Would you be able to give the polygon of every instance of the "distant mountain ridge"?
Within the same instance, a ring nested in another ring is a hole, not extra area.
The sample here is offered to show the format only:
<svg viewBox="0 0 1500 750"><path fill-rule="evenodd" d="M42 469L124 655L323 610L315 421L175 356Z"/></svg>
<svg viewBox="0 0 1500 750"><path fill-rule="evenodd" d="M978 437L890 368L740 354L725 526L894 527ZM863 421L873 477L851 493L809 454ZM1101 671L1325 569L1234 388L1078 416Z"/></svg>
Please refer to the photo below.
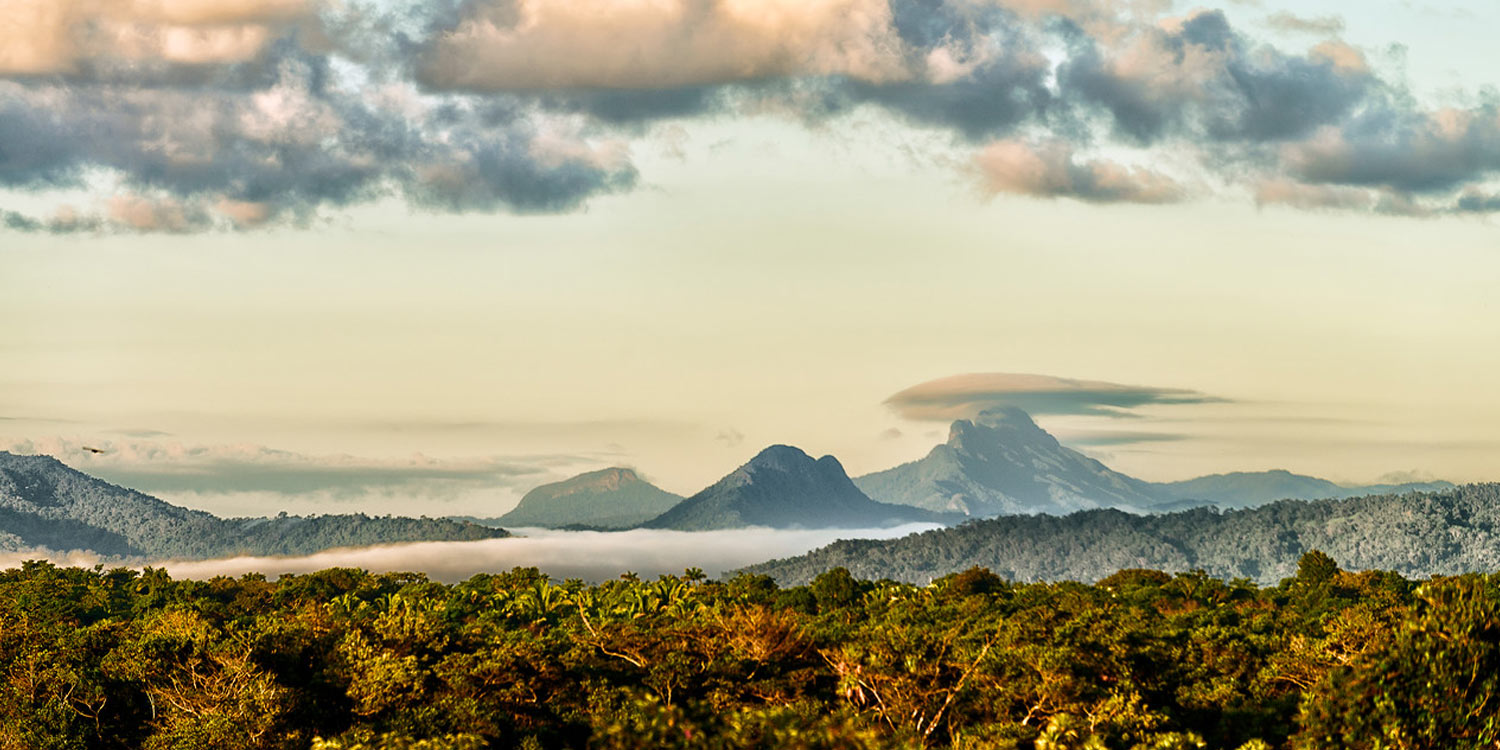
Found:
<svg viewBox="0 0 1500 750"><path fill-rule="evenodd" d="M642 527L691 531L761 526L776 528L873 528L912 522L952 522L958 518L908 506L882 503L870 499L853 484L836 458L830 456L814 459L798 448L777 444L766 449L727 476L646 523Z"/></svg>
<svg viewBox="0 0 1500 750"><path fill-rule="evenodd" d="M1039 426L1022 409L1011 407L984 412L974 419L953 421L947 442L934 447L924 458L890 469L855 478L854 483L874 500L976 517L1037 513L1062 514L1088 508L1119 507L1143 512L1174 498L1154 485L1112 470L1100 462L1064 446Z"/></svg>
<svg viewBox="0 0 1500 750"><path fill-rule="evenodd" d="M364 514L225 519L203 512L176 506L146 494L122 488L78 471L49 456L18 455L0 451L0 551L45 548L55 551L88 550L107 558L189 559L244 555L305 555L331 548L417 541L462 541L506 537L508 532L455 521L425 518L371 517Z"/></svg>
<svg viewBox="0 0 1500 750"><path fill-rule="evenodd" d="M1229 508L1253 507L1271 501L1290 498L1310 500L1344 498L1380 494L1397 494L1414 491L1425 492L1452 489L1455 485L1445 481L1435 481L1349 486L1340 485L1328 480L1281 470L1257 472L1235 472L1205 476L1183 481L1155 484L1168 495L1184 500L1197 500Z"/></svg>
<svg viewBox="0 0 1500 750"><path fill-rule="evenodd" d="M1221 579L1245 577L1267 585L1294 574L1299 556L1313 548L1324 551L1349 570L1379 569L1395 571L1409 578L1500 570L1500 484L1475 484L1434 492L1309 501L1285 500L1252 509L1221 511L1208 507L1160 515L1136 515L1110 509L1083 511L1067 516L1002 516L889 540L843 540L807 554L752 566L746 572L770 575L783 585L805 583L830 568L843 567L861 579L889 578L918 584L978 565L1015 581L1093 581L1128 567L1180 572L1201 569Z"/></svg>
<svg viewBox="0 0 1500 750"><path fill-rule="evenodd" d="M581 474L565 480L540 486L527 493L513 510L494 520L498 525L512 527L526 526L551 528L583 526L605 529L627 529L653 519L682 501L682 496L663 490L642 479L633 469L616 467Z"/></svg>

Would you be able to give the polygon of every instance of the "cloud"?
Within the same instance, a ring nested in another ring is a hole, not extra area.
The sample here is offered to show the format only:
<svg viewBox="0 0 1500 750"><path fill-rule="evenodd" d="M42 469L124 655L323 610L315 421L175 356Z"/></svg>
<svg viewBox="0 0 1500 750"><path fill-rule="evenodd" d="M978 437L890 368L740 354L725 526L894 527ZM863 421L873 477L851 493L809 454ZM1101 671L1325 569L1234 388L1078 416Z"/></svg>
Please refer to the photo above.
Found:
<svg viewBox="0 0 1500 750"><path fill-rule="evenodd" d="M804 75L838 75L877 83L909 75L891 22L889 5L881 0L716 0L481 0L467 4L461 22L434 38L419 64L422 81L438 88L490 91L550 91L574 89L662 89Z"/></svg>
<svg viewBox="0 0 1500 750"><path fill-rule="evenodd" d="M1175 442L1190 439L1189 435L1177 433L1102 430L1074 431L1057 431L1057 437L1064 443L1071 446L1098 447L1107 447L1133 445L1148 443Z"/></svg>
<svg viewBox="0 0 1500 750"><path fill-rule="evenodd" d="M1124 385L1106 382L1079 380L1042 375L999 373L974 373L932 380L903 390L886 399L885 404L906 419L942 421L973 418L984 410L1008 406L1020 408L1034 415L1091 415L1115 417L1131 416L1130 411L1143 406L1218 403L1225 401L1193 390Z"/></svg>
<svg viewBox="0 0 1500 750"><path fill-rule="evenodd" d="M398 458L343 455L310 455L255 445L193 445L150 439L99 440L85 441L56 437L43 439L0 441L0 448L14 453L50 455L85 473L177 503L231 515L259 515L278 510L325 512L329 503L356 507L367 512L411 512L414 505L431 506L440 514L500 515L526 490L604 464L597 457L566 455L438 458L417 454Z"/></svg>
<svg viewBox="0 0 1500 750"><path fill-rule="evenodd" d="M1181 200L1184 196L1184 188L1169 176L1146 168L1126 166L1106 160L1085 161L1078 159L1068 143L1056 140L1035 145L1015 140L993 142L975 157L983 188L992 193L1005 193L1047 198L1068 197L1090 202L1105 203L1113 202L1166 203Z"/></svg>
<svg viewBox="0 0 1500 750"><path fill-rule="evenodd" d="M869 538L876 539L896 538L937 528L935 524L911 524L899 527L880 529L779 530L757 528L702 532L635 530L620 532L570 532L529 529L518 530L525 537L473 542L422 543L330 551L300 558L236 558L223 560L155 563L175 577L199 579L257 572L272 576L286 573L301 574L334 567L356 567L374 572L417 571L444 582L460 581L479 573L505 572L515 567L537 567L555 579L578 578L593 582L612 579L630 571L648 577L664 574L679 574L689 567L699 567L712 577L758 562L801 554L841 539ZM35 554L0 558L0 566L15 565Z"/></svg>
<svg viewBox="0 0 1500 750"><path fill-rule="evenodd" d="M1075 40L1074 53L1058 72L1067 94L1109 113L1117 133L1135 142L1151 143L1173 134L1205 142L1266 142L1298 137L1326 124L1337 122L1356 108L1375 83L1366 67L1353 64L1353 49L1340 45L1297 57L1243 38L1220 11L1200 11L1182 20L1137 27L1112 46L1091 38Z"/></svg>
<svg viewBox="0 0 1500 750"><path fill-rule="evenodd" d="M1336 35L1343 32L1345 25L1342 18L1334 15L1311 17L1299 16L1283 10L1272 14L1266 18L1266 25L1277 31L1323 35L1328 36Z"/></svg>
<svg viewBox="0 0 1500 750"><path fill-rule="evenodd" d="M297 22L311 19L317 4L311 0L12 0L6 7L5 18L0 21L0 75L85 74L89 69L110 65L170 64L191 65L240 63L255 59L263 52L276 33Z"/></svg>
<svg viewBox="0 0 1500 750"><path fill-rule="evenodd" d="M60 233L252 231L285 226L306 227L347 208L394 199L422 212L540 213L577 211L599 196L631 191L640 181L630 146L659 122L727 114L779 114L815 127L839 116L875 111L951 136L991 192L1106 202L1171 202L1227 192L1285 206L1416 215L1489 213L1500 207L1484 191L1500 169L1500 123L1493 104L1430 110L1399 79L1377 75L1360 49L1339 39L1340 19L1271 14L1269 28L1329 37L1304 50L1281 49L1234 25L1213 8L1173 18L1165 0L444 0L417 4L360 0L14 0L0 25L0 189L69 204L33 213L0 207L0 231ZM1138 165L1171 161L1192 179L1098 157L1122 145L1139 149Z"/></svg>
<svg viewBox="0 0 1500 750"><path fill-rule="evenodd" d="M1441 192L1466 185L1500 168L1500 104L1486 104L1470 109L1445 108L1428 113L1411 113L1392 106L1374 109L1340 126L1326 126L1307 139L1285 145L1280 156L1286 171L1309 183L1388 188L1415 193Z"/></svg>

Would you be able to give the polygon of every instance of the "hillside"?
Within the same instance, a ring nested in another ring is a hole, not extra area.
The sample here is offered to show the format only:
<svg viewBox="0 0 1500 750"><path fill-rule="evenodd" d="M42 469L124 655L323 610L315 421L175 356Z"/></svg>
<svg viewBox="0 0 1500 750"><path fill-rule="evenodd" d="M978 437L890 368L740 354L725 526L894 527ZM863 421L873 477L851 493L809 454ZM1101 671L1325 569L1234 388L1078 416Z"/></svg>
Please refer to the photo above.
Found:
<svg viewBox="0 0 1500 750"><path fill-rule="evenodd" d="M508 536L508 532L455 521L424 518L372 517L363 514L224 519L205 512L183 508L84 474L48 456L26 456L0 451L0 551L46 548L54 551L89 550L107 558L205 558L238 555L304 555L331 548L417 541L464 541Z"/></svg>
<svg viewBox="0 0 1500 750"><path fill-rule="evenodd" d="M1007 578L1020 581L1053 580L1094 581L1124 568L1150 568L1176 572L1200 569L1221 579L1244 578L1271 584L1293 573L1300 554L1319 548L1352 570L1387 569L1412 577L1500 570L1500 484L1475 484L1437 492L1312 501L1287 500L1252 509L1224 511L1202 508L1161 515L1134 515L1114 510L1085 511L1062 517L1041 515L1000 517L886 541L841 541L802 556L752 566L746 571L771 575L784 585L807 581L829 568L844 567L858 576L920 583L974 566L986 567Z"/></svg>
<svg viewBox="0 0 1500 750"><path fill-rule="evenodd" d="M682 496L665 491L640 478L636 472L628 468L611 468L582 474L563 481L540 486L528 492L514 509L493 521L494 525L509 527L533 527L556 528L572 526L584 526L602 529L623 529L633 527L657 517L683 500Z"/></svg>
<svg viewBox="0 0 1500 750"><path fill-rule="evenodd" d="M1173 498L1148 483L1112 470L1100 462L1064 446L1035 423L1026 412L1014 407L983 412L977 419L953 421L947 441L935 447L922 459L854 479L855 484L874 500L981 518L1009 514L1040 513L1060 514L1082 509L1109 507L1145 510Z"/></svg>
<svg viewBox="0 0 1500 750"><path fill-rule="evenodd" d="M770 447L722 479L647 523L643 527L692 531L760 526L776 528L874 528L913 522L944 522L955 518L912 507L874 502L855 486L835 457L825 456L816 460L795 447L779 445Z"/></svg>

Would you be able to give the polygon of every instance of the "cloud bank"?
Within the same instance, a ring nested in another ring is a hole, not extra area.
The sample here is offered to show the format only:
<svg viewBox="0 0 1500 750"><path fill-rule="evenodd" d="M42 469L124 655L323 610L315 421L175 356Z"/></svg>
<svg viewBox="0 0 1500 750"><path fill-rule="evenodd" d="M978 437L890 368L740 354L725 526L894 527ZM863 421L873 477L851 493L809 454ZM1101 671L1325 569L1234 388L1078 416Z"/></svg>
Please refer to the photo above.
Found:
<svg viewBox="0 0 1500 750"><path fill-rule="evenodd" d="M569 455L501 456L462 458L438 458L420 454L380 458L345 455L310 455L255 445L192 445L153 439L100 440L92 442L55 438L0 441L0 449L15 453L50 455L74 468L102 479L177 503L223 515L260 515L278 510L325 513L332 504L373 513L498 516L509 510L526 490L602 464L599 457Z"/></svg>
<svg viewBox="0 0 1500 750"><path fill-rule="evenodd" d="M936 528L934 524L914 524L884 529L777 530L761 528L703 532L636 530L620 532L567 532L521 528L524 537L473 542L437 542L335 550L298 558L239 558L205 561L169 561L152 563L179 578L203 579L260 572L272 577L285 573L301 574L333 567L355 567L375 572L417 571L444 582L462 581L478 573L504 572L516 567L536 567L556 579L578 578L592 582L611 579L630 571L649 578L661 574L679 574L689 567L699 567L712 577L761 561L801 554L844 538L895 538ZM39 552L0 556L0 568L13 567L28 559L37 559ZM72 554L54 558L59 564L92 565L96 560L86 555Z"/></svg>
<svg viewBox="0 0 1500 750"><path fill-rule="evenodd" d="M1087 415L1117 417L1133 416L1130 411L1142 406L1216 403L1224 400L1191 390L1127 385L1098 381L1079 380L1042 375L1003 373L975 373L948 377L922 383L900 391L887 399L885 404L903 418L917 420L942 421L973 418L985 410L1008 406L1018 407L1034 415Z"/></svg>
<svg viewBox="0 0 1500 750"><path fill-rule="evenodd" d="M1269 43L1213 8L1173 17L1169 3L1119 0L442 0L418 5L359 0L13 0L0 28L0 191L54 203L49 211L0 206L0 226L13 231L69 233L242 231L312 223L344 208L389 199L437 212L567 212L598 196L632 190L641 179L628 146L643 125L661 120L773 111L813 124L857 110L878 110L918 127L949 133L991 193L1096 202L1168 203L1226 193L1265 205L1425 216L1493 212L1500 204L1491 183L1500 169L1500 107L1482 96L1474 105L1430 109L1394 75L1376 73L1363 51L1339 39L1341 19L1272 14L1258 27L1324 38L1292 51Z"/></svg>

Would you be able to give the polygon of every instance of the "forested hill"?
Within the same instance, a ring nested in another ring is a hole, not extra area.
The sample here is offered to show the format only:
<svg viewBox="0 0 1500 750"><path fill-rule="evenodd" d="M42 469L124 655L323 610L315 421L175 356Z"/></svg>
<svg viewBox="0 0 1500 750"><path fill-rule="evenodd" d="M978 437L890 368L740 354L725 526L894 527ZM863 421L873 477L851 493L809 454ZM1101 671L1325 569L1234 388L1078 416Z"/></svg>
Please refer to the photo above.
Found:
<svg viewBox="0 0 1500 750"><path fill-rule="evenodd" d="M183 508L135 491L113 485L73 469L48 456L23 456L0 451L0 552L44 548L56 551L88 550L109 558L206 558L236 555L305 555L329 548L402 542L473 540L509 536L504 530L446 520L422 518L372 517L361 514L300 517L222 519L209 513Z"/></svg>
<svg viewBox="0 0 1500 750"><path fill-rule="evenodd" d="M1500 483L1468 485L1438 492L1313 501L1286 500L1253 509L1225 511L1203 508L1162 515L1134 515L1115 510L1089 510L1062 517L1041 515L999 517L885 541L844 540L802 556L759 564L746 571L770 575L785 586L805 582L830 568L843 567L860 577L920 583L978 565L1016 581L1063 580L1094 581L1124 568L1149 568L1174 572L1201 569L1221 579L1246 578L1265 584L1293 574L1301 554L1320 548L1351 570L1386 569L1411 577L1500 571Z"/></svg>

